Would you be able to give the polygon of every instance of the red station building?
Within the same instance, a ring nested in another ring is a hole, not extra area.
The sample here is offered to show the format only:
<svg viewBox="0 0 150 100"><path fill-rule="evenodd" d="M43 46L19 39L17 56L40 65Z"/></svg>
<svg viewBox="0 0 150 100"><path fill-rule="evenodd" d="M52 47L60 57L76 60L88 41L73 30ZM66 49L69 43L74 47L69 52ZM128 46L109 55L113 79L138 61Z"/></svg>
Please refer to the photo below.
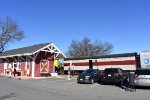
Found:
<svg viewBox="0 0 150 100"><path fill-rule="evenodd" d="M0 54L0 75L5 75L3 74L12 75L14 71L15 68L17 72L21 76L38 77L39 77L45 74L49 74L53 72L54 72L55 68L54 65L54 60L57 58L66 58L66 56L53 44L55 43L47 43L43 44L40 44L27 47L17 49L6 51Z"/></svg>

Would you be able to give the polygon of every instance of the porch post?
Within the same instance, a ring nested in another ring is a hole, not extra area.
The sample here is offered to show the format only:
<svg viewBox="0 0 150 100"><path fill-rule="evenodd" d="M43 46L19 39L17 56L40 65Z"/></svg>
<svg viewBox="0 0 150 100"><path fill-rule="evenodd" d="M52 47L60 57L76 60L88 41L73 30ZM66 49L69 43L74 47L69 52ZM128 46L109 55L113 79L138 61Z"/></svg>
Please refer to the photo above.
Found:
<svg viewBox="0 0 150 100"><path fill-rule="evenodd" d="M54 62L56 59L56 54L54 54ZM55 66L54 64L53 73L55 73Z"/></svg>
<svg viewBox="0 0 150 100"><path fill-rule="evenodd" d="M34 79L35 69L35 59L33 57L32 62L32 76Z"/></svg>
<svg viewBox="0 0 150 100"><path fill-rule="evenodd" d="M35 54L34 54L32 58L32 76L34 79L35 75L35 60L37 56L39 53L39 52Z"/></svg>

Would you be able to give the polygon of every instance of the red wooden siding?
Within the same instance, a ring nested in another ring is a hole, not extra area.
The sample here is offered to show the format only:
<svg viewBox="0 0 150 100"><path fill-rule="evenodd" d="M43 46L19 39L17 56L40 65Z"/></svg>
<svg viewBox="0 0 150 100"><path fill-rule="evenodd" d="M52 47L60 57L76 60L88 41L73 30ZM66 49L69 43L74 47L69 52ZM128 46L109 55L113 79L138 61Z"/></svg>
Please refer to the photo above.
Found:
<svg viewBox="0 0 150 100"><path fill-rule="evenodd" d="M37 57L35 61L35 74L34 72L35 76L34 74L35 77L40 77L41 76L40 69L40 61L43 60L47 60L48 62L48 72L46 73L50 73L53 72L54 66L54 59L53 54L44 52L40 52ZM16 70L21 73L22 76L27 76L27 70L25 69L26 65L26 56L21 57L25 60L22 60L21 65L21 69ZM1 63L0 66L0 73L1 75L4 71L4 63ZM29 69L30 71L29 74L30 72L29 76L32 77L32 59L30 59L30 69ZM10 63L13 67L13 63L14 59L10 58L6 58L11 62L6 63L9 65ZM11 68L7 68L7 70L8 70L12 73L13 73L13 69ZM18 59L18 57L15 58ZM16 63L18 63L17 61Z"/></svg>
<svg viewBox="0 0 150 100"><path fill-rule="evenodd" d="M50 73L54 70L53 69L54 64L53 66L54 61L53 54L50 53L40 52L37 57L35 63L35 77L40 77L41 76L40 69L40 65L41 65L40 61L43 60L48 60L49 63L48 66L49 64L48 69L48 73Z"/></svg>
<svg viewBox="0 0 150 100"><path fill-rule="evenodd" d="M26 76L25 66L26 62L22 60L21 65L21 69L20 69L16 71L20 72L22 76Z"/></svg>
<svg viewBox="0 0 150 100"><path fill-rule="evenodd" d="M0 74L3 74L4 70L4 63L1 63L0 66Z"/></svg>

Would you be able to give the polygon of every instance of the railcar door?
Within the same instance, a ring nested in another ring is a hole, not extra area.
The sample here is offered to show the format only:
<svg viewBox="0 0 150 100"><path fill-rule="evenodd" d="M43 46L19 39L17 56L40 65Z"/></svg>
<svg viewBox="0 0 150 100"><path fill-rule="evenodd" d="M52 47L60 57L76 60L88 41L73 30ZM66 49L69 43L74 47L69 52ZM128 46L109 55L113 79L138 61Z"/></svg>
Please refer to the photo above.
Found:
<svg viewBox="0 0 150 100"><path fill-rule="evenodd" d="M93 69L93 64L92 60L89 60L89 69Z"/></svg>

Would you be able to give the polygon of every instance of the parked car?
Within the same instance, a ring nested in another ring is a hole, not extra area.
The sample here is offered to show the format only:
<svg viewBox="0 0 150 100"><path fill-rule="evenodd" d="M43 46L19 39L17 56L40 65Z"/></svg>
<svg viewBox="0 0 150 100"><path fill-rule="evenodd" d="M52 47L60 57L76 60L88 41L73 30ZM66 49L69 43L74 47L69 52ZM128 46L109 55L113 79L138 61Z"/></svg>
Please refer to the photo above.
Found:
<svg viewBox="0 0 150 100"><path fill-rule="evenodd" d="M101 72L97 69L89 69L85 70L85 71L78 75L77 79L77 83L89 83L93 84L94 82L98 82L100 80L100 76Z"/></svg>
<svg viewBox="0 0 150 100"><path fill-rule="evenodd" d="M107 68L103 71L101 80L103 84L107 83L111 83L120 84L125 81L127 81L128 77L128 75L120 68Z"/></svg>
<svg viewBox="0 0 150 100"><path fill-rule="evenodd" d="M134 82L135 86L150 86L150 69L142 68L138 69L135 71L135 77Z"/></svg>

